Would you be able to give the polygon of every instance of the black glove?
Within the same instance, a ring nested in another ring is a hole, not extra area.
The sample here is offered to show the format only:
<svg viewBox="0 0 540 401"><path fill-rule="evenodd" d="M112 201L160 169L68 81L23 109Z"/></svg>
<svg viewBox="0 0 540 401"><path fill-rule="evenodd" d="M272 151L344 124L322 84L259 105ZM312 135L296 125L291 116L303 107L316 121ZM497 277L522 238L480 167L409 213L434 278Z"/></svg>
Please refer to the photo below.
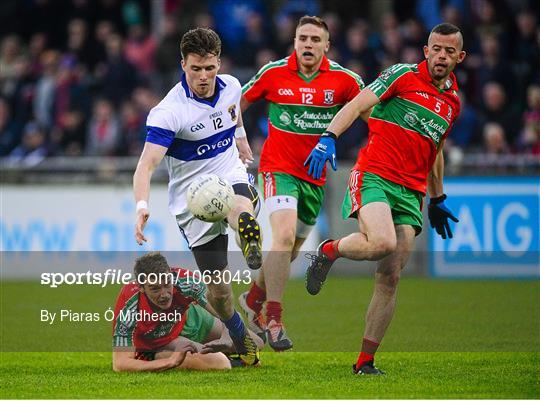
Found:
<svg viewBox="0 0 540 401"><path fill-rule="evenodd" d="M430 198L430 202L428 208L428 215L431 227L435 229L438 234L444 239L453 237L452 232L449 225L448 218L452 219L455 223L460 222L446 206L444 202L447 197L444 193L443 195L435 198Z"/></svg>

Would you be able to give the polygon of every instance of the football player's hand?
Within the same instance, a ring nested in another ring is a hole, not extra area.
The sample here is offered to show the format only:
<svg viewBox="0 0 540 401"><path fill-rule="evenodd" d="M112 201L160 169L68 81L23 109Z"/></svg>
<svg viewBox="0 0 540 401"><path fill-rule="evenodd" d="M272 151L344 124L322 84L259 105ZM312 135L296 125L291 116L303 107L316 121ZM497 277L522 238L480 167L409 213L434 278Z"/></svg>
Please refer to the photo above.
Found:
<svg viewBox="0 0 540 401"><path fill-rule="evenodd" d="M443 201L448 197L445 194L436 198L431 198L428 208L428 215L431 227L435 229L438 234L444 239L453 238L453 235L449 225L448 218L455 222L459 222L459 221L448 208Z"/></svg>
<svg viewBox="0 0 540 401"><path fill-rule="evenodd" d="M239 156L242 162L247 166L253 162L254 161L253 154L248 141L246 137L239 137L241 138L236 138L236 145L238 149L239 153Z"/></svg>
<svg viewBox="0 0 540 401"><path fill-rule="evenodd" d="M137 211L136 223L135 228L135 236L136 242L140 245L147 241L147 240L143 233L145 227L149 217L149 212L147 208L142 208Z"/></svg>
<svg viewBox="0 0 540 401"><path fill-rule="evenodd" d="M312 151L304 163L304 167L309 164L308 174L316 179L320 179L322 175L326 162L329 161L334 171L337 169L335 142L336 138L335 134L328 132L324 132L321 136L318 143Z"/></svg>

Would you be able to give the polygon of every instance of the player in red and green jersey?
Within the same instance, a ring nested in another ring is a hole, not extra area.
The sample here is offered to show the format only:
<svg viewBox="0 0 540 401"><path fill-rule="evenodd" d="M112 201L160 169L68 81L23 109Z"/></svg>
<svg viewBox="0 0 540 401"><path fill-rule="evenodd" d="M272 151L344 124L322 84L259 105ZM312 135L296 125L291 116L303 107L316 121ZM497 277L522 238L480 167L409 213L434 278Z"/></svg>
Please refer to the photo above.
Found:
<svg viewBox="0 0 540 401"><path fill-rule="evenodd" d="M327 59L325 53L329 47L329 36L327 24L320 18L305 16L300 19L295 33L294 52L286 58L266 65L243 87L242 110L257 100L263 99L269 102L269 132L261 154L259 166L259 181L270 216L272 231L272 243L271 250L263 264L263 270L249 292L241 295L240 304L251 322L250 327L263 338L267 337L272 348L281 351L292 348L292 342L286 335L281 318L283 293L290 269L290 263L296 256L300 247L316 222L324 198L325 171L317 178L310 177L305 162L311 150L339 110L356 96L364 86L361 78L356 74ZM266 301L266 320L261 314L262 305ZM334 160L333 169L337 168Z"/></svg>
<svg viewBox="0 0 540 401"><path fill-rule="evenodd" d="M448 220L458 221L444 203L446 196L443 192L443 148L445 140L460 110L456 78L452 71L464 59L463 38L459 28L446 22L433 28L424 50L425 60L418 64L397 64L382 72L377 79L341 110L328 128L328 133L312 151L310 168L317 177L326 161L332 159L331 146L324 147L324 141L333 142L363 112L373 107L368 123L369 129L368 145L360 151L356 165L352 171L343 207L344 217L356 217L359 223L359 231L338 240L325 240L319 246L307 271L306 284L308 292L313 295L318 293L334 261L341 256L355 260L378 260L374 292L366 316L366 325L360 354L352 370L358 374L379 374L384 373L374 366L374 355L391 320L395 306L397 285L402 271L414 246L415 236L420 232L422 225L421 204L427 189L431 197L428 212L430 223L443 238L452 237Z"/></svg>
<svg viewBox="0 0 540 401"><path fill-rule="evenodd" d="M240 358L230 359L221 352L235 353L236 349L224 324L217 318L206 298L206 286L188 270L180 268L170 268L165 257L155 251L143 256L136 261L134 270L136 281L125 285L121 290L116 303L113 330L113 370L118 371L159 371L176 367L184 369L206 370L211 369L229 369L233 365L242 366ZM262 341L257 339L257 346L263 347Z"/></svg>

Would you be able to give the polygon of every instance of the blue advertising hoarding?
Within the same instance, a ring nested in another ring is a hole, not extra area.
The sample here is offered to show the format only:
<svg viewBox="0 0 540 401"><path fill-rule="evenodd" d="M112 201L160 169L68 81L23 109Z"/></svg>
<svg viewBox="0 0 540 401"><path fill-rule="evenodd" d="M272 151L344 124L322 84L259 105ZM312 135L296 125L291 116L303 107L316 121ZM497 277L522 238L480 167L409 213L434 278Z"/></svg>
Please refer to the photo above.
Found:
<svg viewBox="0 0 540 401"><path fill-rule="evenodd" d="M430 270L432 275L437 277L490 278L540 278L540 231L539 218L540 194L539 177L530 178L518 177L492 178L482 177L467 177L445 179L444 189L448 196L446 203L460 221L456 223L450 222L454 235L452 239L442 240L434 230L430 230Z"/></svg>

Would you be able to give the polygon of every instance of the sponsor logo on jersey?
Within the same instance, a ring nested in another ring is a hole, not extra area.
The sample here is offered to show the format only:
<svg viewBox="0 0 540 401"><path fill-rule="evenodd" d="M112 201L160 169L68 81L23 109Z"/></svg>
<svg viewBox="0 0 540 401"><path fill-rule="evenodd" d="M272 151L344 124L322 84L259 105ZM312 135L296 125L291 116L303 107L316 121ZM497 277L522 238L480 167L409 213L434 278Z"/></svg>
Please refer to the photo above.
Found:
<svg viewBox="0 0 540 401"><path fill-rule="evenodd" d="M283 112L282 112L279 118L281 123L285 125L289 125L292 121L292 119L289 113L285 111Z"/></svg>
<svg viewBox="0 0 540 401"><path fill-rule="evenodd" d="M234 104L228 107L228 111L231 116L231 119L233 122L236 121L237 116L236 113L236 104Z"/></svg>
<svg viewBox="0 0 540 401"><path fill-rule="evenodd" d="M193 132L195 132L204 129L205 127L203 123L199 123L190 127L190 131Z"/></svg>
<svg viewBox="0 0 540 401"><path fill-rule="evenodd" d="M196 151L198 156L200 156L211 150L227 147L231 144L232 138L226 138L222 140L212 144L203 144L198 147Z"/></svg>
<svg viewBox="0 0 540 401"><path fill-rule="evenodd" d="M310 93L315 94L317 92L315 88L299 88L299 91L302 93Z"/></svg>
<svg viewBox="0 0 540 401"><path fill-rule="evenodd" d="M285 88L282 88L278 89L278 94L284 96L294 96L294 93L292 89Z"/></svg>
<svg viewBox="0 0 540 401"><path fill-rule="evenodd" d="M408 123L409 125L414 126L419 121L419 117L415 114L417 113L410 112L407 112L404 117L404 121Z"/></svg>
<svg viewBox="0 0 540 401"><path fill-rule="evenodd" d="M326 129L329 125L335 114L328 112L311 112L305 111L300 114L294 114L294 124L299 128L304 129Z"/></svg>
<svg viewBox="0 0 540 401"><path fill-rule="evenodd" d="M329 105L333 104L334 100L334 90L324 90L324 103Z"/></svg>

